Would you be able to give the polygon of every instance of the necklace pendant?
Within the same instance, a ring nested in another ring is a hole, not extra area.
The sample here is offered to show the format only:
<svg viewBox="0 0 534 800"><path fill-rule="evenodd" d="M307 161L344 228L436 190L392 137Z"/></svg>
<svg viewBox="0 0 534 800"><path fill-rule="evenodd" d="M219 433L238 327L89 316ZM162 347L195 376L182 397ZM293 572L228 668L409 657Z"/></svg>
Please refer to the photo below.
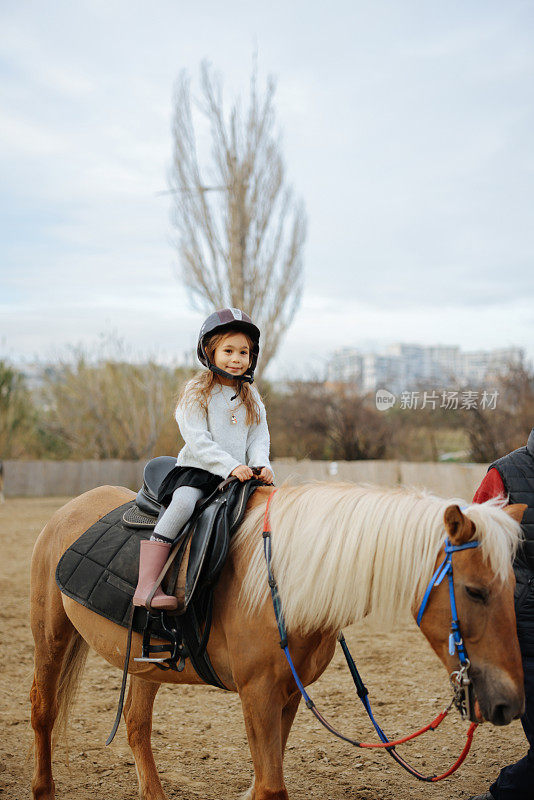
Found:
<svg viewBox="0 0 534 800"><path fill-rule="evenodd" d="M232 412L231 419L231 423L233 424L237 424L238 421L236 416Z"/></svg>

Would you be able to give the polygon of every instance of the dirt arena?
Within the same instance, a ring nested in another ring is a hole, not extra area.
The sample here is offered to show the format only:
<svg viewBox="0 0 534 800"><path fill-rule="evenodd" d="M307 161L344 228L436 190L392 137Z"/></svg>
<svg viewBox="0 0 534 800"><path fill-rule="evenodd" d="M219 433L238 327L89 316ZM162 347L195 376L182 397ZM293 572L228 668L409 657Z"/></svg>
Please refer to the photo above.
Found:
<svg viewBox="0 0 534 800"><path fill-rule="evenodd" d="M527 745L518 722L502 730L485 725L477 730L472 751L459 773L438 784L424 784L410 777L383 752L359 751L327 735L306 709L301 707L290 735L285 763L286 782L291 800L323 799L388 800L465 798L485 790L502 765L523 755ZM49 517L65 500L58 498L9 500L0 506L1 583L0 626L0 799L13 800L29 799L32 763L28 692L31 684L33 645L28 620L29 563L34 540ZM164 787L172 800L218 800L236 798L250 785L252 769L238 697L210 687L162 687L155 702L153 744ZM135 769L122 724L112 746L103 747L114 718L120 682L120 673L95 655L90 657L70 726L68 764L64 748L55 753L55 772L57 800L135 800L138 796ZM375 714L390 737L405 734L429 722L448 702L447 675L414 625L407 623L393 634L373 635L362 626L344 632L369 690ZM375 740L340 653L310 692L322 712L348 734L367 741ZM423 771L431 774L444 771L456 758L465 741L466 724L453 715L436 731L400 750Z"/></svg>

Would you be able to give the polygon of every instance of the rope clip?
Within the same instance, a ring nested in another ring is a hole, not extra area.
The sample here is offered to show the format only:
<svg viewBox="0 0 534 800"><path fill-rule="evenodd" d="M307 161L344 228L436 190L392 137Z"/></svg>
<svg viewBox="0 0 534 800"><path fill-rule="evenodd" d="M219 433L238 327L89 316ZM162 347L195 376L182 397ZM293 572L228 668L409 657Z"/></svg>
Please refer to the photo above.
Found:
<svg viewBox="0 0 534 800"><path fill-rule="evenodd" d="M453 690L453 698L452 702L459 712L462 719L466 719L471 716L471 703L470 688L472 684L470 677L469 679L468 671L470 664L468 659L459 669L452 672L450 676L450 680Z"/></svg>

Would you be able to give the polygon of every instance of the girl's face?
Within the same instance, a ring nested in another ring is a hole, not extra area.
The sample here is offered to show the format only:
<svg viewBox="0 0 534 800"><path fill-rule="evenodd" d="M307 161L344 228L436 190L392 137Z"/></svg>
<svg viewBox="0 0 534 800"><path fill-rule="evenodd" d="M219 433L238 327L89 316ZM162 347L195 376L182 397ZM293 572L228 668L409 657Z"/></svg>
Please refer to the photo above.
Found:
<svg viewBox="0 0 534 800"><path fill-rule="evenodd" d="M213 363L219 368L229 373L237 376L243 374L249 367L251 360L250 349L248 341L244 334L236 332L226 335L218 344L213 354Z"/></svg>

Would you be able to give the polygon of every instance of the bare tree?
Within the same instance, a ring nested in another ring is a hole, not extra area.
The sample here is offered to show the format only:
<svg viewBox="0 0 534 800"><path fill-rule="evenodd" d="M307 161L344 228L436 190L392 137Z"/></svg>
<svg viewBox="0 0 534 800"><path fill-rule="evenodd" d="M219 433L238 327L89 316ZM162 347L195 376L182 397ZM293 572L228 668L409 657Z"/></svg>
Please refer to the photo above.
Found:
<svg viewBox="0 0 534 800"><path fill-rule="evenodd" d="M467 411L463 412L463 424L470 443L471 458L475 461L490 462L521 446L525 445L533 425L534 415L534 372L531 366L522 361L518 364L510 364L508 370L497 379L498 399L494 409Z"/></svg>
<svg viewBox="0 0 534 800"><path fill-rule="evenodd" d="M272 452L275 458L291 456L297 458L347 460L381 459L387 457L388 444L391 437L391 426L383 414L377 410L372 399L349 386L338 385L328 385L320 380L308 381L294 381L281 393L269 389L265 397L270 423Z"/></svg>
<svg viewBox="0 0 534 800"><path fill-rule="evenodd" d="M370 398L349 387L339 384L329 390L326 411L328 426L327 437L332 458L347 461L384 458L390 436L389 423L370 401Z"/></svg>
<svg viewBox="0 0 534 800"><path fill-rule="evenodd" d="M227 119L224 113L221 80L204 61L201 66L202 97L197 106L209 125L211 152L202 159L199 154L199 141L193 120L190 81L187 73L182 71L176 87L173 131L174 155L169 184L174 197L173 222L179 234L177 243L183 277L195 306L210 314L216 307L240 307L257 322L263 332L261 366L263 370L275 353L299 303L302 287L302 255L306 232L306 217L302 202L295 200L292 188L287 185L279 137L275 129L274 82L269 78L264 94L257 90L257 67L252 71L247 108L243 111L239 100L234 103Z"/></svg>

